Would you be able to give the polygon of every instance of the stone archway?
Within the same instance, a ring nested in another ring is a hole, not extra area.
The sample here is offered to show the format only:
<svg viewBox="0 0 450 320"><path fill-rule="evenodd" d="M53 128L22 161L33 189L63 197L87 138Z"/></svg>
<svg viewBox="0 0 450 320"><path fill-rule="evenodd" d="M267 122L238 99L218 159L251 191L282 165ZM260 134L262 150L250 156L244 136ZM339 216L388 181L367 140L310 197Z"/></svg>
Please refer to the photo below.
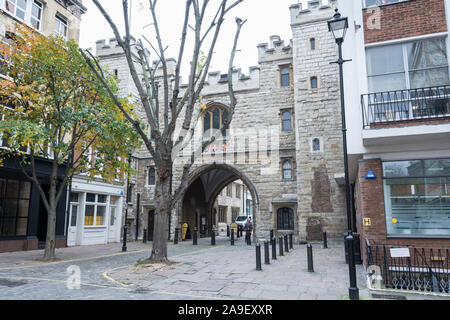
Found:
<svg viewBox="0 0 450 320"><path fill-rule="evenodd" d="M191 174L188 181L188 186L179 204L177 212L177 220L181 224L187 222L190 228L197 227L201 236L210 236L212 227L214 222L214 202L221 191L230 183L237 180L241 180L246 186L250 192L253 200L253 212L254 236L257 237L258 228L259 206L259 198L258 193L253 183L243 171L229 164L215 163L202 165L195 169Z"/></svg>

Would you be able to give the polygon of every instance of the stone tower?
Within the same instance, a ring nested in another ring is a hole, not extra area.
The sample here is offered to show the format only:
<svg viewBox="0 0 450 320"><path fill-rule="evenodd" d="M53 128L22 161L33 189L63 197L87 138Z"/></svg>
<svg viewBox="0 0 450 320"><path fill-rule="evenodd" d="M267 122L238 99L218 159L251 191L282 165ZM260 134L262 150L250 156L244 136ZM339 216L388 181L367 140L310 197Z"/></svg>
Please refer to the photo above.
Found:
<svg viewBox="0 0 450 320"><path fill-rule="evenodd" d="M341 121L339 82L337 65L329 63L337 60L337 47L333 37L328 30L327 20L332 18L336 1L308 1L307 7L302 9L302 4L297 4L290 7L293 38L293 52L295 88L295 109L297 128L296 132L297 184L299 208L298 209L300 236L304 236L306 240L321 240L323 230L327 231L328 235L334 238L341 238L346 228L345 188L342 177L344 172Z"/></svg>

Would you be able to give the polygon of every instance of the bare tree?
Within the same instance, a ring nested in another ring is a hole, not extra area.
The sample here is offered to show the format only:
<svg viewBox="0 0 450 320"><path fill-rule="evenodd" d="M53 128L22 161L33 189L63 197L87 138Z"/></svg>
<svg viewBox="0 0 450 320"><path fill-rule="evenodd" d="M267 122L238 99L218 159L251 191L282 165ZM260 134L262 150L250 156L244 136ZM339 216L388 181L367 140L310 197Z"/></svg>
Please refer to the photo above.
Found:
<svg viewBox="0 0 450 320"><path fill-rule="evenodd" d="M151 24L156 35L156 44L143 37L158 57L158 64L150 65L148 56L141 40L136 42L139 58L132 56L128 0L123 0L123 14L125 26L125 38L122 37L115 23L98 0L92 0L109 24L119 45L123 49L131 75L138 92L140 101L151 129L153 139L146 134L139 124L128 114L112 91L108 88L99 64L94 65L87 55L82 51L88 64L108 90L117 105L142 139L154 161L157 175L154 200L156 209L153 245L150 260L154 262L167 262L168 219L177 202L187 188L190 171L196 156L203 151L220 136L221 132L228 129L233 117L237 101L234 94L232 80L233 64L241 28L246 21L236 18L237 28L230 57L228 75L228 84L230 104L230 114L220 129L210 139L202 142L199 149L193 151L188 162L184 166L179 186L172 192L170 183L175 157L191 140L200 115L199 108L199 99L206 81L214 51L226 16L229 11L245 0L220 0L220 4L213 8L214 15L211 20L206 17L206 11L212 7L210 0L185 0L185 13L178 56L176 63L174 82L172 88L167 65L166 50L162 38L156 8L158 0L149 0L149 8L151 16ZM182 93L180 72L184 57L188 28L192 29L194 41L187 89ZM155 74L158 68L162 68L162 77L163 95L161 101L157 96L157 84ZM182 123L180 133L175 135L177 123ZM138 72L136 65L142 69L143 75ZM202 62L202 52L207 53ZM162 118L160 122L160 107Z"/></svg>

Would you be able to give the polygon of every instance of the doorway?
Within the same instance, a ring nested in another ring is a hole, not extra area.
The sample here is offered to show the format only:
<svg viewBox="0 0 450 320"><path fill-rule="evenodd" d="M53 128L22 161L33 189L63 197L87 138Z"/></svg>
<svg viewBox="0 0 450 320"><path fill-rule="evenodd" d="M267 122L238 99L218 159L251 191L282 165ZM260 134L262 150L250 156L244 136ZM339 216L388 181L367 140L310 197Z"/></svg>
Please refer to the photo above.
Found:
<svg viewBox="0 0 450 320"><path fill-rule="evenodd" d="M45 244L47 235L48 213L41 196L39 207L38 231L37 233L38 243L38 249L42 249L45 248ZM42 188L46 196L47 197L48 197L50 185L42 185Z"/></svg>

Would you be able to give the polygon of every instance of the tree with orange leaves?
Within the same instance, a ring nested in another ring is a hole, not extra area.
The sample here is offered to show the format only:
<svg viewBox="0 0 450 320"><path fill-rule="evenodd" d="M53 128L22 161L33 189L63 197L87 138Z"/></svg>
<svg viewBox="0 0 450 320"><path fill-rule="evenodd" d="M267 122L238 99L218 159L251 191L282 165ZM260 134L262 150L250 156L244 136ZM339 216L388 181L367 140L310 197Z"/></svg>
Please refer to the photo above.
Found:
<svg viewBox="0 0 450 320"><path fill-rule="evenodd" d="M54 35L46 37L25 27L17 26L17 34L9 44L0 44L0 59L4 61L2 71L7 76L0 79L0 109L3 119L0 123L0 134L7 143L7 148L0 151L0 158L12 157L17 160L24 174L38 189L48 214L47 233L44 260L55 260L55 237L57 204L74 175L82 173L91 178L101 175L105 180L110 181L132 170L128 166L126 159L130 150L138 147L139 140L132 127L119 110L102 83L98 80L94 72L88 67L75 42L66 41ZM41 157L51 160L50 188L47 195L37 175L35 161ZM111 91L118 92L116 80L113 76L105 75ZM120 99L121 103L134 118L133 105L126 99ZM85 155L90 150L96 150L95 163ZM60 168L64 168L64 175L60 176ZM92 63L97 64L93 57Z"/></svg>

